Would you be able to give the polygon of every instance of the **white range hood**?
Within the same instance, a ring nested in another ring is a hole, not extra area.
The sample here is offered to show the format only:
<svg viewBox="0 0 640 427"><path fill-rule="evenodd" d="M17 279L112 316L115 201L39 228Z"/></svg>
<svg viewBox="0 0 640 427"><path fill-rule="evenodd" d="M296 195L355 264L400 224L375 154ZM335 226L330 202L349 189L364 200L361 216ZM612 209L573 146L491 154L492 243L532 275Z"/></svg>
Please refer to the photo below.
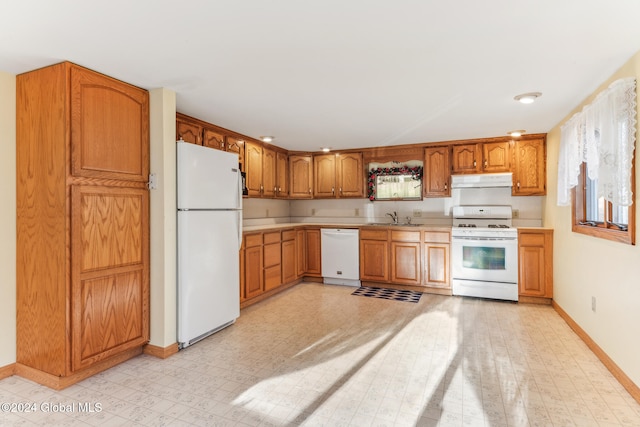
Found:
<svg viewBox="0 0 640 427"><path fill-rule="evenodd" d="M494 173L474 174L452 175L451 178L451 188L487 188L508 187L512 187L512 173L508 172L504 173Z"/></svg>

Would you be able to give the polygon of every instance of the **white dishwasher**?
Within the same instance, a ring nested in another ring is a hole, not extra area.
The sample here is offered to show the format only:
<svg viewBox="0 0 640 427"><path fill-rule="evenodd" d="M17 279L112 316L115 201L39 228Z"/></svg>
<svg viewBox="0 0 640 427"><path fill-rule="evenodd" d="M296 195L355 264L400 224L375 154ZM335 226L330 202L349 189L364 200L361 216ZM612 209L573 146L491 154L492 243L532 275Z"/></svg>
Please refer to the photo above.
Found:
<svg viewBox="0 0 640 427"><path fill-rule="evenodd" d="M321 231L321 259L323 282L326 284L332 284L352 286L360 286L359 273L359 229L335 229L323 228Z"/></svg>

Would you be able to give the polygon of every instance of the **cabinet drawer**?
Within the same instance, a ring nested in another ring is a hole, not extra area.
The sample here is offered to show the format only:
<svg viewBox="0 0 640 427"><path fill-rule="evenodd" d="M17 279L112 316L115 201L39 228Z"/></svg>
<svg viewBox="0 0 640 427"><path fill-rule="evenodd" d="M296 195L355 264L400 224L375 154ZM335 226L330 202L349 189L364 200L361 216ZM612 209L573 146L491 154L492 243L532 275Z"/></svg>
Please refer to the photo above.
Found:
<svg viewBox="0 0 640 427"><path fill-rule="evenodd" d="M540 233L521 233L518 237L518 241L519 245L524 246L538 246L542 247L545 243L545 238L544 234Z"/></svg>
<svg viewBox="0 0 640 427"><path fill-rule="evenodd" d="M397 231L393 230L395 231L391 231L391 240L393 241L416 242L420 242L420 231Z"/></svg>
<svg viewBox="0 0 640 427"><path fill-rule="evenodd" d="M359 235L360 233L360 239L371 240L388 240L388 231L385 229L381 230L377 229L376 230L368 229L361 229Z"/></svg>
<svg viewBox="0 0 640 427"><path fill-rule="evenodd" d="M450 233L442 231L425 231L424 236L424 242L445 243L450 243Z"/></svg>
<svg viewBox="0 0 640 427"><path fill-rule="evenodd" d="M276 265L280 265L281 261L281 247L280 243L269 244L264 246L263 250L264 268Z"/></svg>
<svg viewBox="0 0 640 427"><path fill-rule="evenodd" d="M253 247L262 245L262 234L250 234L244 236L244 241L245 247Z"/></svg>
<svg viewBox="0 0 640 427"><path fill-rule="evenodd" d="M264 270L264 278L265 292L281 285L281 265L277 265L272 267L266 268Z"/></svg>
<svg viewBox="0 0 640 427"><path fill-rule="evenodd" d="M279 242L281 238L280 231L276 231L278 232L274 232L264 233L264 242L265 246L267 244Z"/></svg>
<svg viewBox="0 0 640 427"><path fill-rule="evenodd" d="M282 241L294 240L295 239L296 231L294 230L287 230L282 232Z"/></svg>

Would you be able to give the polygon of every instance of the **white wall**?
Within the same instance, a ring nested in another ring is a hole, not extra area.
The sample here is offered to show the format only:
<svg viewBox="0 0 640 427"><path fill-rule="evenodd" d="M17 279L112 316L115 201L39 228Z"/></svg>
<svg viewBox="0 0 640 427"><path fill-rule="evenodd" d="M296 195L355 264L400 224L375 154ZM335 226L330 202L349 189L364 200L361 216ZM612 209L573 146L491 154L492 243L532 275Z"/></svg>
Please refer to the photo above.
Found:
<svg viewBox="0 0 640 427"><path fill-rule="evenodd" d="M549 186L544 215L544 226L554 227L554 301L602 348L636 385L640 387L640 342L637 331L640 319L640 241L636 232L637 246L631 246L571 232L571 207L557 207L557 166L560 137L560 125L589 102L603 89L616 79L624 77L635 77L640 81L640 52L633 57L576 109L568 114L562 122L548 133L547 141L548 163L548 182L555 184ZM640 226L640 209L637 205L640 200L637 194L640 189L640 154L636 148L636 194L633 199L636 205L636 224ZM596 312L591 311L591 297L596 297Z"/></svg>
<svg viewBox="0 0 640 427"><path fill-rule="evenodd" d="M1 274L0 283L0 368L15 363L16 359L16 79L14 75L0 72L0 198L3 204L0 214L0 270Z"/></svg>
<svg viewBox="0 0 640 427"><path fill-rule="evenodd" d="M150 279L151 285L150 294L150 344L164 348L176 343L176 170L175 124L176 106L176 93L160 87L150 91L150 172L157 175L157 189L150 191Z"/></svg>
<svg viewBox="0 0 640 427"><path fill-rule="evenodd" d="M305 200L291 201L290 217L293 222L313 222L317 223L328 222L347 224L374 222L390 222L391 218L385 214L396 211L400 222L405 222L407 217L411 217L411 222L417 224L440 225L451 225L452 221L450 214L452 206L464 204L468 205L483 204L499 204L510 205L518 213L518 218L514 220L514 225L521 226L540 226L542 222L542 215L543 197L536 196L518 197L512 197L510 188L486 188L482 189L453 189L451 197L444 198L426 198L420 201L376 201L372 202L367 199L345 199Z"/></svg>

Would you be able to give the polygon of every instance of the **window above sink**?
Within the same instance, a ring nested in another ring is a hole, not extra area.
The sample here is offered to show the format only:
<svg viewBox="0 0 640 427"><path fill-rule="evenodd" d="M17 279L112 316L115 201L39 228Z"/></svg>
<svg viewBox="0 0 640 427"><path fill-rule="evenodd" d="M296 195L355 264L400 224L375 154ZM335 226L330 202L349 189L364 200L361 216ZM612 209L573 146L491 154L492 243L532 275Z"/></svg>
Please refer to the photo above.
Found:
<svg viewBox="0 0 640 427"><path fill-rule="evenodd" d="M396 162L391 162L382 164L372 163L369 164L368 186L368 197L370 201L379 200L422 200L422 186L423 162L417 160L402 163Z"/></svg>

